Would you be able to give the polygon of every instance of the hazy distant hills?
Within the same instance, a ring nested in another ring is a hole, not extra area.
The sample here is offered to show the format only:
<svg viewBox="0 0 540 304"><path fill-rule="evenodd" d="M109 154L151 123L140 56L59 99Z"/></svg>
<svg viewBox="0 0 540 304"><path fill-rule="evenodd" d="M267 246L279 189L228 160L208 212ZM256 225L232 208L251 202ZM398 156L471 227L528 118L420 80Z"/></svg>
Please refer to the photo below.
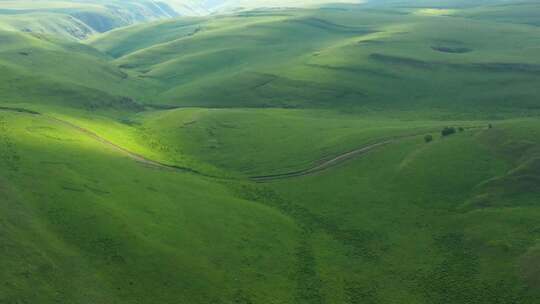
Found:
<svg viewBox="0 0 540 304"><path fill-rule="evenodd" d="M106 32L112 29L138 23L181 16L197 16L208 15L219 12L266 7L266 8L281 7L299 7L313 5L320 5L331 1L325 0L299 1L284 0L258 1L234 0L164 0L160 1L146 0L115 0L111 1L97 0L76 0L72 1L38 0L34 1L24 0L20 1L10 0L0 1L0 30L7 30L50 34L75 39L84 39L94 34ZM339 0L334 2L360 3L364 0Z"/></svg>
<svg viewBox="0 0 540 304"><path fill-rule="evenodd" d="M172 6L164 2L143 0L139 1L127 0L105 1L100 0L84 1L67 1L40 0L36 1L0 1L0 29L50 34L78 39L83 39L93 34L108 31L115 28L141 22L174 17L184 14L196 14L196 7L191 7L186 0L184 6Z"/></svg>

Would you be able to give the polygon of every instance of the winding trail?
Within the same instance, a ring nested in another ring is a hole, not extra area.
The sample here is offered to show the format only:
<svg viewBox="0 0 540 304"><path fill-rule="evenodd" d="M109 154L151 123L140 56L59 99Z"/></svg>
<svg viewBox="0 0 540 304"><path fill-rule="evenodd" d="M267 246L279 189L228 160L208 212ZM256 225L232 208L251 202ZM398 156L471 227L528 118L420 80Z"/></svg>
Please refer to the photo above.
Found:
<svg viewBox="0 0 540 304"><path fill-rule="evenodd" d="M377 148L403 139L411 138L433 133L437 133L441 129L425 130L419 132L386 138L370 144L368 144L354 150L340 154L328 160L321 161L317 164L309 168L295 171L278 174L257 176L248 177L249 179L255 182L261 183L287 179L296 177L312 175L332 168L346 161L365 154ZM463 129L485 129L487 126L467 126Z"/></svg>
<svg viewBox="0 0 540 304"><path fill-rule="evenodd" d="M311 175L330 169L347 161L367 153L378 148L403 139L415 137L431 133L438 132L438 130L423 130L425 131L386 138L380 140L345 153L340 154L328 160L321 160L316 164L311 167L305 169L277 174L269 175L251 176L247 178L251 181L261 183L269 182ZM191 168L178 166L167 164L147 158L137 153L133 152L114 143L83 127L77 125L71 122L30 110L20 108L0 107L0 111L10 111L40 116L73 129L119 152L140 163L153 168L186 172L206 177L220 179L233 179L206 174ZM469 126L464 129L474 129L485 128L485 126Z"/></svg>
<svg viewBox="0 0 540 304"><path fill-rule="evenodd" d="M335 167L347 161L365 154L380 147L381 147L402 139L410 138L434 132L433 130L426 130L426 131L410 134L382 139L378 141L361 147L345 153L340 154L328 160L320 161L312 167L300 170L278 174L257 176L248 177L251 180L258 183L262 183L298 177L312 175Z"/></svg>
<svg viewBox="0 0 540 304"><path fill-rule="evenodd" d="M208 177L214 177L216 176L207 175L191 168L176 166L162 163L145 157L137 153L133 152L114 143L85 128L82 127L68 121L47 115L34 111L21 108L0 107L0 111L8 111L33 115L42 117L58 124L64 125L81 133L97 141L106 146L107 146L136 161L147 166L160 169L173 170L192 173Z"/></svg>
<svg viewBox="0 0 540 304"><path fill-rule="evenodd" d="M350 159L357 157L366 153L381 146L386 145L394 141L393 139L388 139L390 140L385 140L368 145L362 147L346 153L341 154L329 160L320 163L310 168L305 169L296 171L278 174L270 175L256 176L250 177L251 180L259 183L272 181L285 179L302 176L311 175L331 168L336 166L341 163Z"/></svg>
<svg viewBox="0 0 540 304"><path fill-rule="evenodd" d="M296 177L312 175L332 168L346 161L365 154L377 148L403 139L411 138L433 133L439 132L440 128L436 130L426 130L419 132L386 138L370 144L368 144L354 150L340 154L328 160L322 161L312 167L296 171L288 172L279 174L256 176L249 177L249 179L255 182L261 183L287 179ZM484 126L468 126L463 129L481 129L486 127Z"/></svg>
<svg viewBox="0 0 540 304"><path fill-rule="evenodd" d="M118 151L132 159L136 161L149 166L158 168L163 169L171 169L172 167L168 165L147 158L141 155L126 149L108 140L85 128L79 126L70 122L57 118L44 115L40 115L46 118L57 123L71 128L101 143L106 146L110 147Z"/></svg>

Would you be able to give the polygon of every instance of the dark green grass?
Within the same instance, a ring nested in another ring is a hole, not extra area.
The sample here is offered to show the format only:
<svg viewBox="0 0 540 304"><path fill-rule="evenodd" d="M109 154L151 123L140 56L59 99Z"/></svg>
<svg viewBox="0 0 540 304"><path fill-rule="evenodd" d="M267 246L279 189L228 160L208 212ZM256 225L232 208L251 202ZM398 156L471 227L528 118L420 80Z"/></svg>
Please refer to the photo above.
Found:
<svg viewBox="0 0 540 304"><path fill-rule="evenodd" d="M513 131L515 125L538 129L538 122L517 122L503 127L504 131L486 130L464 132L426 145L420 137L385 147L338 169L316 176L300 178L266 186L266 191L256 192L255 196L271 205L283 206L281 210L306 227L307 238L314 252L322 293L327 302L338 301L384 303L403 301L419 303L535 303L538 292L532 279L536 270L526 270L522 264L533 260L538 232L535 228L539 225L537 204L525 205L491 191L494 200L505 201L506 205L483 205L464 211L461 207L489 180L505 175L512 167L511 163L500 156L498 147L485 142L493 135L503 142L519 135ZM505 190L521 185L520 180L506 180ZM538 178L538 172L529 166L529 178ZM537 202L538 194L529 190L525 192ZM500 134L507 131L510 138Z"/></svg>

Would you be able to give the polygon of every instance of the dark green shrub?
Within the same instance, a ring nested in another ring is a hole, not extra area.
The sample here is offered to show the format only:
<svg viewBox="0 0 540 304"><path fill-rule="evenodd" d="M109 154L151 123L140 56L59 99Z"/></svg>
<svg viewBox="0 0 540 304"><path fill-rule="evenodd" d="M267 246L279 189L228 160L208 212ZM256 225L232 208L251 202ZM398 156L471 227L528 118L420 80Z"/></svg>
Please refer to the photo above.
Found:
<svg viewBox="0 0 540 304"><path fill-rule="evenodd" d="M442 136L446 136L456 133L456 129L453 127L445 127L441 132Z"/></svg>
<svg viewBox="0 0 540 304"><path fill-rule="evenodd" d="M463 127L459 127L458 130L459 132L463 132L464 130L464 128Z"/></svg>
<svg viewBox="0 0 540 304"><path fill-rule="evenodd" d="M430 134L426 135L425 135L424 139L426 143L428 143L432 141L433 141L433 136Z"/></svg>

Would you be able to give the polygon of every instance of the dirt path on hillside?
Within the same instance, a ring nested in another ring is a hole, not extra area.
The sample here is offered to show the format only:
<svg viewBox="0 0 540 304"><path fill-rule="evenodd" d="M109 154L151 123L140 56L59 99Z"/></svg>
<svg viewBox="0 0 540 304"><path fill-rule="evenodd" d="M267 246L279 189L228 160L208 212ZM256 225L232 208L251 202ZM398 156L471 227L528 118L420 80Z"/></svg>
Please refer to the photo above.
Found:
<svg viewBox="0 0 540 304"><path fill-rule="evenodd" d="M346 161L356 157L360 156L369 152L377 148L388 144L405 137L412 137L420 135L427 134L424 132L420 134L410 135L397 138L383 140L372 144L367 145L362 147L339 155L329 160L324 161L312 167L306 169L290 172L278 174L270 175L256 176L250 177L251 180L259 183L285 179L290 178L302 176L310 175L329 169L338 165Z"/></svg>
<svg viewBox="0 0 540 304"><path fill-rule="evenodd" d="M103 144L104 145L114 149L114 150L118 151L132 159L143 164L153 167L164 169L171 169L171 167L167 165L161 163L147 158L141 155L128 150L106 139L87 129L67 121L53 117L42 115L41 116L46 118L59 124L61 124L77 131Z"/></svg>
<svg viewBox="0 0 540 304"><path fill-rule="evenodd" d="M201 175L211 177L191 168L177 166L165 164L145 157L120 146L110 141L87 129L65 120L50 116L37 112L21 108L0 107L0 111L8 111L39 116L59 124L66 126L83 134L99 142L104 145L109 147L144 165L160 169L173 170L192 173Z"/></svg>
<svg viewBox="0 0 540 304"><path fill-rule="evenodd" d="M376 142L369 144L348 152L340 154L330 159L320 161L312 167L300 170L278 174L254 176L248 177L251 181L262 183L315 174L330 169L347 161L365 154L375 149L402 139L410 138L437 132L436 130L425 130L425 131L382 139ZM67 121L22 108L18 108L0 107L0 110L16 112L40 116L73 129L115 150L144 165L160 169L188 172L206 177L222 179L227 179L219 176L208 175L191 168L165 164L145 157L120 146L110 141L87 129ZM485 128L485 126L471 126L464 129L474 129Z"/></svg>
<svg viewBox="0 0 540 304"><path fill-rule="evenodd" d="M131 151L112 142L85 128L64 120L46 115L40 114L36 114L51 120L64 125L84 134L89 137L115 150L140 163L149 167L160 169L178 171L191 173L207 177L216 178L222 178L217 176L208 175L196 170L191 168L178 166L167 164L154 160L145 157L137 153Z"/></svg>
<svg viewBox="0 0 540 304"><path fill-rule="evenodd" d="M283 173L279 174L256 176L249 177L250 180L260 183L275 181L296 177L312 175L332 168L346 161L365 154L375 149L402 139L416 137L432 133L440 132L437 130L424 130L426 131L383 139L376 142L336 156L328 160L323 161L319 161L319 163L309 168L301 170ZM486 127L484 126L468 126L463 129L481 129Z"/></svg>

